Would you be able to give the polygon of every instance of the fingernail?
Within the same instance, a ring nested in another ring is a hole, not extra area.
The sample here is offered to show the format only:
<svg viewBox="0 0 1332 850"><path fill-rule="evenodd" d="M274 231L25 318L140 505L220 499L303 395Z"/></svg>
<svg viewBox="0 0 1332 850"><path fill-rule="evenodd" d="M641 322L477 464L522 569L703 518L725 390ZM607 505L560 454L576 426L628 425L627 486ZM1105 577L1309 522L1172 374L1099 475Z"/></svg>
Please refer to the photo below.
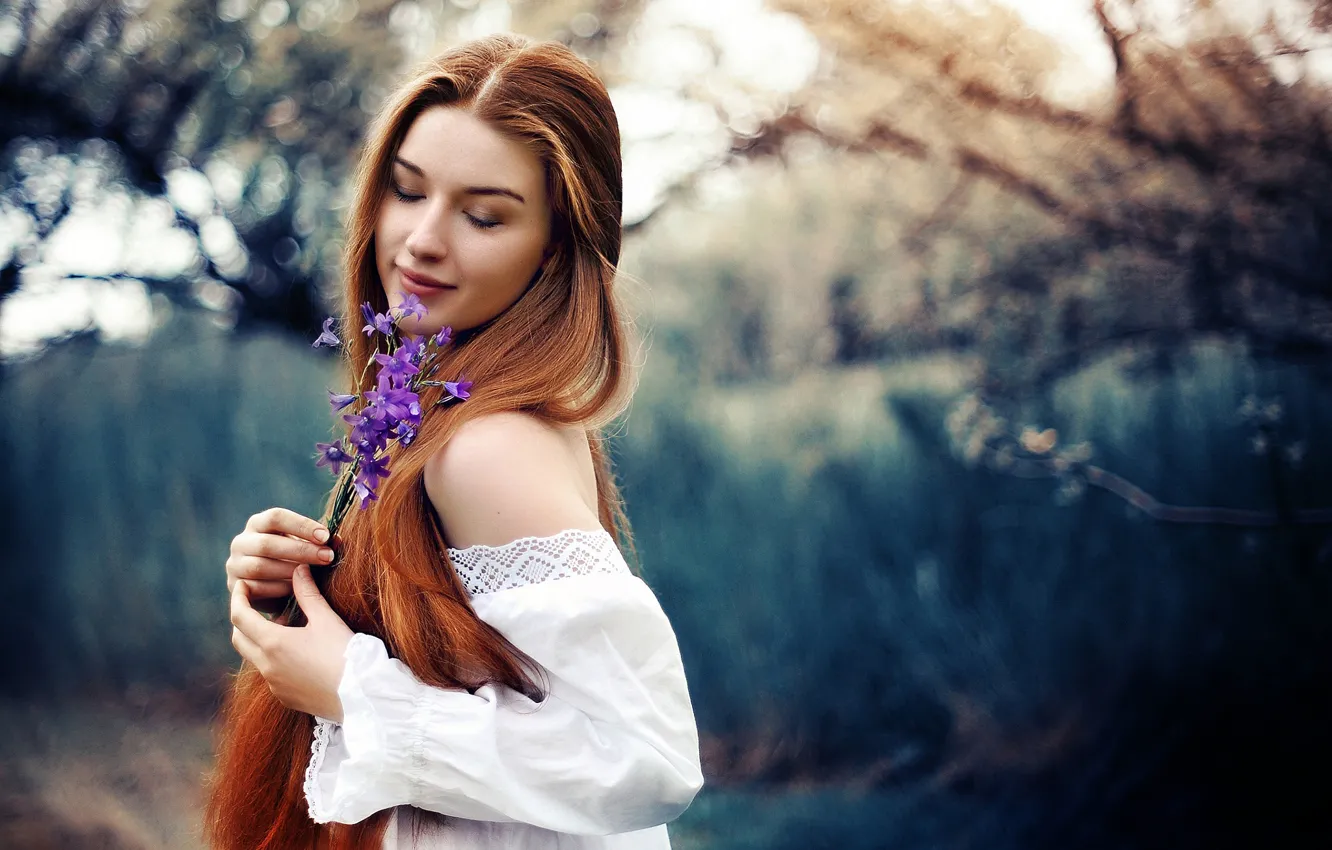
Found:
<svg viewBox="0 0 1332 850"><path fill-rule="evenodd" d="M329 533L327 529L321 527L316 530L314 534L315 539L319 542L323 542L327 541L329 537Z"/></svg>
<svg viewBox="0 0 1332 850"><path fill-rule="evenodd" d="M333 549L325 548L319 551L319 556L322 561L327 562L331 562L334 557Z"/></svg>

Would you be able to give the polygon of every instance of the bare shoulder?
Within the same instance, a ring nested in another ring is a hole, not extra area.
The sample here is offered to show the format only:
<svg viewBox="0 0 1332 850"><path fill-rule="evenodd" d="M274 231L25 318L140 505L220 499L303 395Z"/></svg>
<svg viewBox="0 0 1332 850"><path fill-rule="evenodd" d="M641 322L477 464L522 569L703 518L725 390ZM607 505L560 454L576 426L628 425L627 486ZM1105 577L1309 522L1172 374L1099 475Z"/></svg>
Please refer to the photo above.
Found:
<svg viewBox="0 0 1332 850"><path fill-rule="evenodd" d="M448 545L458 549L473 545L500 545L522 537L548 536L570 528L599 529L596 512L585 497L583 462L574 432L556 427L534 416L515 412L487 415L468 422L428 462L425 471L426 491L443 525Z"/></svg>

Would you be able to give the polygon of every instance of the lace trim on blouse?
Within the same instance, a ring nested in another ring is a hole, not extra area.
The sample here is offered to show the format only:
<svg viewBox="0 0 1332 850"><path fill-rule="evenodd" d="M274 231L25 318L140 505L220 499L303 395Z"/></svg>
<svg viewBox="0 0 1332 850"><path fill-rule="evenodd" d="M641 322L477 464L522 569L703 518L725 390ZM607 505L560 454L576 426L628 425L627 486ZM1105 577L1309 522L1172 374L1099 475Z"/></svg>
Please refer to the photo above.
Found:
<svg viewBox="0 0 1332 850"><path fill-rule="evenodd" d="M448 551L454 567L469 594L473 596L502 591L562 578L600 574L631 574L612 536L604 530L567 529L552 536L523 538L498 546L477 545Z"/></svg>
<svg viewBox="0 0 1332 850"><path fill-rule="evenodd" d="M318 823L329 822L330 814L324 811L318 784L318 779L332 732L339 725L324 718L317 718L311 748L311 756L305 772L304 790L311 819Z"/></svg>

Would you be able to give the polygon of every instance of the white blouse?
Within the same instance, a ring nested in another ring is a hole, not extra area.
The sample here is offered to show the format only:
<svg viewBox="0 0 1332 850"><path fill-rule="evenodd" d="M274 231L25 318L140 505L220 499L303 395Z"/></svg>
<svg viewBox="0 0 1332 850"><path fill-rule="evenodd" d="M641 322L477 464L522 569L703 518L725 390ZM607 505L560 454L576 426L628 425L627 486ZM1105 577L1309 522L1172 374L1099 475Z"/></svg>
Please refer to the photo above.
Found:
<svg viewBox="0 0 1332 850"><path fill-rule="evenodd" d="M665 824L683 812L702 785L696 727L675 635L651 590L627 566L611 536L604 531L567 530L551 537L525 538L499 547L475 546L449 553L477 614L542 667L545 699L539 704L501 685L485 685L473 693L424 685L373 636L357 633L349 643L338 691L345 714L341 725L319 717L304 787L311 818L317 822L356 823L383 809L397 808L385 836L384 848L560 848L566 850L669 848ZM447 826L424 829L409 806L450 816Z"/></svg>

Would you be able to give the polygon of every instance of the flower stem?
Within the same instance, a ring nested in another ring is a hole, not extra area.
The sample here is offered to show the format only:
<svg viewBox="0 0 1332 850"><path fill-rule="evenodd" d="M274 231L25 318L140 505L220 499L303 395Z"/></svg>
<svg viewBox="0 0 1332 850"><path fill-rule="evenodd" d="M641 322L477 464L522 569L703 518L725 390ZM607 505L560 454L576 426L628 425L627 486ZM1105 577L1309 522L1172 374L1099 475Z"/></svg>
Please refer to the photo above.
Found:
<svg viewBox="0 0 1332 850"><path fill-rule="evenodd" d="M357 385L353 389L359 393L360 389L364 384L365 378L371 365L375 362L373 354L368 360L363 370ZM375 353L378 353L378 343L376 343L376 349Z"/></svg>
<svg viewBox="0 0 1332 850"><path fill-rule="evenodd" d="M339 476L337 487L331 510L324 524L330 534L330 541L334 540L347 511L353 502L354 464L350 464L346 470ZM337 563L343 554L334 547L335 554L333 564Z"/></svg>

